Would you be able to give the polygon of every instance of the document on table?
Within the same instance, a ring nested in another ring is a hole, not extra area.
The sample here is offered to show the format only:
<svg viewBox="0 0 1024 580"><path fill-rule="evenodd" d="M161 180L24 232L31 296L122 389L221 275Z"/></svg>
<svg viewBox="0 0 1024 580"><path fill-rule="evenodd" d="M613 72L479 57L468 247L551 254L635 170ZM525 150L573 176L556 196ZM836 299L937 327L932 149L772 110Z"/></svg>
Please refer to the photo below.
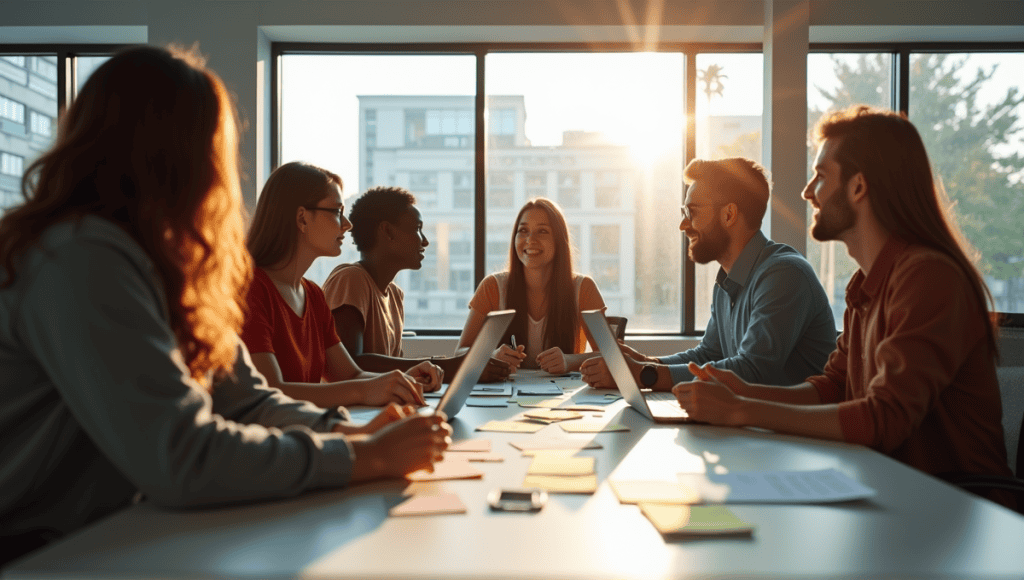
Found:
<svg viewBox="0 0 1024 580"><path fill-rule="evenodd" d="M708 479L719 486L727 486L727 493L721 501L727 503L827 503L848 501L867 498L876 495L875 490L853 479L834 468L814 471L754 471L707 475ZM709 494L703 494L707 500Z"/></svg>

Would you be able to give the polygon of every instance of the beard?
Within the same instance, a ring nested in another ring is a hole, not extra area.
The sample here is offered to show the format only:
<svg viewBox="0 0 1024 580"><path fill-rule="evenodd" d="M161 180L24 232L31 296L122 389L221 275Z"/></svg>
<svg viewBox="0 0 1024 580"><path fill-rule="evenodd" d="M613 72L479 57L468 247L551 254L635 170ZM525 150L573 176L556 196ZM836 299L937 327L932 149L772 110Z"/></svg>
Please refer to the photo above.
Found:
<svg viewBox="0 0 1024 580"><path fill-rule="evenodd" d="M845 188L840 187L832 194L827 202L820 207L818 215L813 224L810 232L812 237L819 242L838 240L840 235L855 224L855 214L845 194Z"/></svg>
<svg viewBox="0 0 1024 580"><path fill-rule="evenodd" d="M691 260L696 263L701 264L706 264L719 258L724 252L728 246L729 242L728 236L724 228L717 222L712 228L700 233L697 241L690 244L688 253Z"/></svg>

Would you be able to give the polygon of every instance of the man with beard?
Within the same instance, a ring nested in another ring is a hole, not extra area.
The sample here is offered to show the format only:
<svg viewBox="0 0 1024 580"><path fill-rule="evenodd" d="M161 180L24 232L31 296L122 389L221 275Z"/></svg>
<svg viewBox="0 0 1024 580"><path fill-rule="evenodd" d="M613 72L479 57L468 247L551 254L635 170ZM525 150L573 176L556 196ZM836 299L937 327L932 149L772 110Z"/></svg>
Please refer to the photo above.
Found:
<svg viewBox="0 0 1024 580"><path fill-rule="evenodd" d="M860 267L847 286L843 333L822 374L815 374L796 387L781 388L756 384L726 370L692 365L698 380L673 387L677 399L692 419L719 425L764 427L775 431L867 445L923 471L934 474L1010 475L1001 425L1001 402L995 370L996 345L995 328L988 309L991 298L981 277L962 247L960 233L944 212L944 197L933 181L927 154L918 132L904 115L860 106L826 116L815 127L819 147L813 176L802 194L814 210L811 235L820 241L841 240ZM1011 506L1013 499L991 496Z"/></svg>
<svg viewBox="0 0 1024 580"><path fill-rule="evenodd" d="M689 239L689 258L702 265L716 260L719 265L710 318L701 343L695 348L668 357L650 357L622 344L622 349L641 387L667 391L676 383L693 379L688 363L707 364L732 371L747 380L775 384L797 384L810 374L819 374L836 343L836 327L826 294L807 260L793 248L768 240L760 230L770 195L770 186L763 167L749 159L735 158L719 160L693 160L683 172L689 186L682 212L680 228ZM602 357L587 360L581 367L584 380L597 389L616 386Z"/></svg>

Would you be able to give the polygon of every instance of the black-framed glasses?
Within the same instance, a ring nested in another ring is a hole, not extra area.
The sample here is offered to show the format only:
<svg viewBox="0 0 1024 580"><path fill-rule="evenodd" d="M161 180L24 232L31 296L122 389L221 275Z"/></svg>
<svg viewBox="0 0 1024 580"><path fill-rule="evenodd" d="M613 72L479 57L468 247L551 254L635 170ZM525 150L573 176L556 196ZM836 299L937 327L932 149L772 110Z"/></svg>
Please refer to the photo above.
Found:
<svg viewBox="0 0 1024 580"><path fill-rule="evenodd" d="M343 215L343 208L327 208L312 206L303 206L305 209L313 211L323 211L332 213L339 219L341 219Z"/></svg>

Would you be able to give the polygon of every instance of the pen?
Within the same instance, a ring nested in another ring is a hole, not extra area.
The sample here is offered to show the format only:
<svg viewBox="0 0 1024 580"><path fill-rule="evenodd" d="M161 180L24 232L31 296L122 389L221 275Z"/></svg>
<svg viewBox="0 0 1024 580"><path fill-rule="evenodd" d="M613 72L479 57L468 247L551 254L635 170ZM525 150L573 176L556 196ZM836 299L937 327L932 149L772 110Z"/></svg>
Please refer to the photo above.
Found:
<svg viewBox="0 0 1024 580"><path fill-rule="evenodd" d="M517 347L516 340L514 335L512 335L511 338L511 344L513 348L513 349L517 349Z"/></svg>

